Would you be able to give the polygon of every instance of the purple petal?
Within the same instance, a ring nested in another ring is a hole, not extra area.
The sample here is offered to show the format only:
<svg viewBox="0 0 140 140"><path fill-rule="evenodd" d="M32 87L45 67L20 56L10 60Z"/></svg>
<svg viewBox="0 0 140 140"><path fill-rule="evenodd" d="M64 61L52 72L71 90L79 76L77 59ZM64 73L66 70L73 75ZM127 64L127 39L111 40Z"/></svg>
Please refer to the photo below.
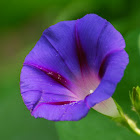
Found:
<svg viewBox="0 0 140 140"><path fill-rule="evenodd" d="M77 102L73 102L69 104L65 104L61 105L50 104L42 103L37 106L32 113L32 114L35 118L39 117L44 118L49 120L58 121L68 120L75 121L79 120L87 115L87 114L89 110L89 109L86 105L84 101L81 101Z"/></svg>
<svg viewBox="0 0 140 140"><path fill-rule="evenodd" d="M107 99L112 96L116 88L117 84L121 79L123 77L124 71L128 63L128 57L127 53L123 50L121 50L110 54L106 56L101 66L102 72L101 71L102 78L101 82L94 92L90 95L86 97L86 100L89 106L91 106L91 107L98 103Z"/></svg>
<svg viewBox="0 0 140 140"><path fill-rule="evenodd" d="M43 37L44 35L47 39L52 45L59 54L59 56L63 59L63 63L65 63L65 67L67 66L74 76L76 76L81 75L80 70L80 65L78 60L77 47L75 35L75 25L76 21L64 21L50 27L43 32ZM63 71L62 73L64 73L62 66L61 68ZM58 62L57 65L59 64ZM59 69L58 70L59 72Z"/></svg>
<svg viewBox="0 0 140 140"><path fill-rule="evenodd" d="M26 58L24 62L25 65L32 65L39 68L39 67L42 68L47 69L51 71L55 71L54 72L64 76L65 78L70 79L74 79L75 76L74 75L71 71L71 70L67 65L65 62L64 58L61 57L58 51L58 50L55 49L52 45L43 34L42 36L33 49Z"/></svg>
<svg viewBox="0 0 140 140"><path fill-rule="evenodd" d="M55 80L39 69L31 66L24 66L21 73L21 92L23 100L27 107L31 112L32 115L36 117L42 117L47 119L56 121L61 120L78 120L85 116L88 113L89 109L85 102L83 101L79 101L79 99L77 99L77 95L71 91L67 88L60 84Z"/></svg>
<svg viewBox="0 0 140 140"><path fill-rule="evenodd" d="M32 102L34 102L37 100L36 97L37 95L38 101L39 102L52 102L69 101L76 101L78 100L76 95L69 89L60 84L59 83L44 72L39 69L29 66L24 66L21 73L21 90L22 96L25 101L26 102L30 102L26 100L28 100L28 97L30 101L31 99L31 97L29 96L32 96L33 100L36 100ZM35 93L34 95L29 95L32 94L34 92ZM70 82L69 85L71 85ZM40 96L38 95L39 93L40 95Z"/></svg>
<svg viewBox="0 0 140 140"><path fill-rule="evenodd" d="M122 36L109 22L102 18L97 15L93 14L89 14L85 16L77 21L77 31L79 35L79 38L86 56L89 66L95 70L93 71L97 71L98 72L102 61L106 55L115 50L119 50L124 48L125 46L125 42Z"/></svg>

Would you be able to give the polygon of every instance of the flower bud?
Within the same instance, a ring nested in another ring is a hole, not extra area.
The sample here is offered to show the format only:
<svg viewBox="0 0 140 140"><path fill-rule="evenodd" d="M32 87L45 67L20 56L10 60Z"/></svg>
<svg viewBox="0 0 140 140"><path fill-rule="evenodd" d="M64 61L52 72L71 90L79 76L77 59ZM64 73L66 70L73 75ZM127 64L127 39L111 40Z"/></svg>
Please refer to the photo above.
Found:
<svg viewBox="0 0 140 140"><path fill-rule="evenodd" d="M140 116L140 87L137 86L136 88L134 87L133 86L132 93L130 93L130 97L132 104L132 109L138 113Z"/></svg>

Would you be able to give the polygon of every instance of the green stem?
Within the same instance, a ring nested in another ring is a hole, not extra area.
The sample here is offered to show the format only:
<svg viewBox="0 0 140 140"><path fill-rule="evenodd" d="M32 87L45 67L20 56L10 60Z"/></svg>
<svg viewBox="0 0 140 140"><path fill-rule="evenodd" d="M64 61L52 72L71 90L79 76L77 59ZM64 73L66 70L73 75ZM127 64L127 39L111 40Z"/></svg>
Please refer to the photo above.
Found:
<svg viewBox="0 0 140 140"><path fill-rule="evenodd" d="M113 118L113 120L117 122L123 126L127 128L136 134L140 136L140 130L137 126L135 122L125 114L124 113L121 107L115 102L117 106L118 112L119 110L120 117L116 118Z"/></svg>
<svg viewBox="0 0 140 140"><path fill-rule="evenodd" d="M126 115L124 113L123 118L124 120L128 126L128 128L138 135L140 136L140 130L137 126L135 122Z"/></svg>

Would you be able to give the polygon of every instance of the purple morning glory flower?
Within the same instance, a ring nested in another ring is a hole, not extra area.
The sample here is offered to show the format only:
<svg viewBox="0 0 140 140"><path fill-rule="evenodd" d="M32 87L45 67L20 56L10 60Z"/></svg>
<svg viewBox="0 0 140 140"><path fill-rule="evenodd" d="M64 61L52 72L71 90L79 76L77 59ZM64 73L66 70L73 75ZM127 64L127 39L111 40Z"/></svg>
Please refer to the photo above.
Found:
<svg viewBox="0 0 140 140"><path fill-rule="evenodd" d="M32 50L25 59L21 73L21 83L20 81L21 94L25 104L35 118L40 117L50 120L59 121L67 120L72 121L72 120L76 121L86 116L90 108L98 104L112 96L118 83L121 79L124 73L125 68L128 63L128 56L124 49L125 47L125 42L122 36L109 22L95 14L89 14L78 20L60 22L50 27L44 31L40 39Z"/></svg>

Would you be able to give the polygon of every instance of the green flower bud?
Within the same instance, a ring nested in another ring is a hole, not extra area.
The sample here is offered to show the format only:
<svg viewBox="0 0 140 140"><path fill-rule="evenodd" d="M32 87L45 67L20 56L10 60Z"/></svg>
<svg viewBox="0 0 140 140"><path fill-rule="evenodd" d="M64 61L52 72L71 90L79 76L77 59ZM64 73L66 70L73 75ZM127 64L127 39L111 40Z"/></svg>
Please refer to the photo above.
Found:
<svg viewBox="0 0 140 140"><path fill-rule="evenodd" d="M136 89L134 86L133 88L131 94L130 92L130 97L132 104L132 109L140 115L140 87L137 86Z"/></svg>

